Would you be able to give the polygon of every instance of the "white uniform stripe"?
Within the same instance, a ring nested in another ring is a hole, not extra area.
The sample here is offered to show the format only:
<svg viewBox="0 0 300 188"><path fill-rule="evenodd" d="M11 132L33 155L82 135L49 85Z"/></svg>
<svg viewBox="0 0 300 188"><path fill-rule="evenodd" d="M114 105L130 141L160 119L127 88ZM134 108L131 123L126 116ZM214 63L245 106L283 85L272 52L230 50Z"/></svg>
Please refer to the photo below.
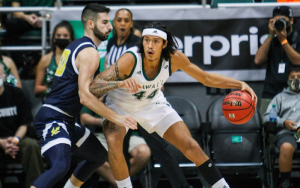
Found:
<svg viewBox="0 0 300 188"><path fill-rule="evenodd" d="M54 110L66 115L70 117L74 117L70 115L57 107L53 106L54 105L45 104L42 106L47 107L48 107Z"/></svg>
<svg viewBox="0 0 300 188"><path fill-rule="evenodd" d="M123 47L122 46L118 48L118 52L116 57L115 62L119 59L122 54Z"/></svg>
<svg viewBox="0 0 300 188"><path fill-rule="evenodd" d="M89 44L91 44L95 49L95 46L90 42L85 42L83 43L82 43L78 46L77 47L74 51L72 55L72 65L74 70L78 75L79 73L79 71L76 66L75 60L75 56L79 48L84 45Z"/></svg>
<svg viewBox="0 0 300 188"><path fill-rule="evenodd" d="M117 49L115 46L113 49L113 54L111 60L111 65L114 64L115 60L116 52L117 54Z"/></svg>
<svg viewBox="0 0 300 188"><path fill-rule="evenodd" d="M113 65L111 63L111 59L113 51L114 46L112 46L110 51L109 52L108 56L108 60L107 60L109 65Z"/></svg>
<svg viewBox="0 0 300 188"><path fill-rule="evenodd" d="M85 129L85 133L83 137L79 139L77 143L76 144L77 147L80 147L84 142L90 134L90 130L86 128Z"/></svg>
<svg viewBox="0 0 300 188"><path fill-rule="evenodd" d="M71 141L69 139L65 138L58 138L56 139L51 141L44 145L41 149L41 153L43 156L43 153L52 147L59 144L67 144L71 146Z"/></svg>

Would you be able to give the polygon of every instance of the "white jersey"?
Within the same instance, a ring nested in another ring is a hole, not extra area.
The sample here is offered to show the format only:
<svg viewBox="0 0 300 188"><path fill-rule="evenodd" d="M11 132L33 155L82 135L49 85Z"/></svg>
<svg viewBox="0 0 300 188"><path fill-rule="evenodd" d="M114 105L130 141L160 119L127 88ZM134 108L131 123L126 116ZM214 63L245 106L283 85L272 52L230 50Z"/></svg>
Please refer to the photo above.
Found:
<svg viewBox="0 0 300 188"><path fill-rule="evenodd" d="M117 106L125 110L129 110L133 112L136 112L146 108L151 104L158 103L166 103L166 100L161 89L161 88L171 74L171 70L170 61L161 60L159 70L156 76L152 79L148 79L145 74L143 60L141 54L137 52L139 48L135 47L127 49L126 53L130 53L134 55L135 59L135 64L129 76L135 78L142 87L134 94L128 92L126 88L119 88L112 90L108 92L107 102L108 104L112 103Z"/></svg>

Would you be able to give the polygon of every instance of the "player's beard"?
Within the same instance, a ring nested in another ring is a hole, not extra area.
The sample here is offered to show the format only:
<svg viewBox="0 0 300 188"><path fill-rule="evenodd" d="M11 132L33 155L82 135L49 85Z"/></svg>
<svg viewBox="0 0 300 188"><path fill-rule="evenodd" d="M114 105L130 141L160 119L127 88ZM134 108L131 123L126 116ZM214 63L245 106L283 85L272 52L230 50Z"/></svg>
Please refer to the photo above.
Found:
<svg viewBox="0 0 300 188"><path fill-rule="evenodd" d="M105 36L107 35L103 33L96 27L95 26L93 32L96 37L100 40L102 41L107 40L108 36L109 35Z"/></svg>

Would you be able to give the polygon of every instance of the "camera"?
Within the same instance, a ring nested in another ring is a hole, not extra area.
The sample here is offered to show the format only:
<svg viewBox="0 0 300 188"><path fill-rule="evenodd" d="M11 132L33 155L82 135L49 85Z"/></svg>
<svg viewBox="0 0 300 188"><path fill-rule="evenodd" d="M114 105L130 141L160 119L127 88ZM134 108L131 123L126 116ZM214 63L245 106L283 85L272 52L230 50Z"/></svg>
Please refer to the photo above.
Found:
<svg viewBox="0 0 300 188"><path fill-rule="evenodd" d="M285 18L281 18L277 20L276 20L274 24L274 26L278 31L282 31L284 28L285 26L287 30L288 28L289 30L289 22L284 19Z"/></svg>

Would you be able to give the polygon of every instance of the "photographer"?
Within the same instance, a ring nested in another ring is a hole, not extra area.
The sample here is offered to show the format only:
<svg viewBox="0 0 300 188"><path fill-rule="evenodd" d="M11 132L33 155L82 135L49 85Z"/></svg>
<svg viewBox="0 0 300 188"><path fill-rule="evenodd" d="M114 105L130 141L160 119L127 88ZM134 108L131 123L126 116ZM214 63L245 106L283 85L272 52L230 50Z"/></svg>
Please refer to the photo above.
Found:
<svg viewBox="0 0 300 188"><path fill-rule="evenodd" d="M271 101L272 98L283 90L283 88L287 87L288 74L288 70L294 65L300 65L300 35L298 31L294 30L293 25L294 21L292 9L286 6L279 6L273 9L273 18L270 19L268 25L269 29L269 33L267 38L263 44L259 48L255 56L255 64L262 65L267 64L266 70L266 74L262 96L260 112L263 114L265 113L268 105Z"/></svg>

